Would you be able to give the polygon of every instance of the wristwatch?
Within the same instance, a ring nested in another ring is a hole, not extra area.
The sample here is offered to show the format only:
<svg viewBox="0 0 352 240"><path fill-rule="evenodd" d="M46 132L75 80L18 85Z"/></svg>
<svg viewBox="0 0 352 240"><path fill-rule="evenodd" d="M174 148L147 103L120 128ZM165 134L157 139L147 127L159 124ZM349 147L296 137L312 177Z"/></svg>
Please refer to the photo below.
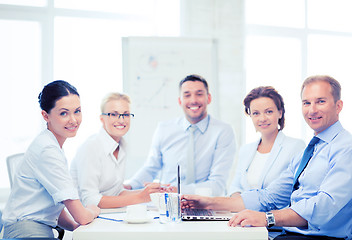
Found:
<svg viewBox="0 0 352 240"><path fill-rule="evenodd" d="M266 213L267 227L269 228L274 226L275 224L275 220L274 216L272 212L266 212L265 215Z"/></svg>

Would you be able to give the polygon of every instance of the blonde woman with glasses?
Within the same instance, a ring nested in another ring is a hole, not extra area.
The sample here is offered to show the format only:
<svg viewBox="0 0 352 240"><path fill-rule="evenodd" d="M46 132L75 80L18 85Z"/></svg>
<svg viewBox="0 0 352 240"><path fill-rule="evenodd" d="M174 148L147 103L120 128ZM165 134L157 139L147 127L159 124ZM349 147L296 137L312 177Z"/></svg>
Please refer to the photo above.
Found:
<svg viewBox="0 0 352 240"><path fill-rule="evenodd" d="M156 183L148 185L146 188L140 190L132 191L124 189L123 184L125 172L126 148L126 143L123 137L129 131L131 120L134 116L130 111L130 98L126 94L116 93L110 93L102 100L100 120L102 124L101 130L96 134L88 138L78 150L71 164L71 174L78 187L81 200L86 205L95 205L101 208L116 208L150 201L149 193L160 192L160 185Z"/></svg>

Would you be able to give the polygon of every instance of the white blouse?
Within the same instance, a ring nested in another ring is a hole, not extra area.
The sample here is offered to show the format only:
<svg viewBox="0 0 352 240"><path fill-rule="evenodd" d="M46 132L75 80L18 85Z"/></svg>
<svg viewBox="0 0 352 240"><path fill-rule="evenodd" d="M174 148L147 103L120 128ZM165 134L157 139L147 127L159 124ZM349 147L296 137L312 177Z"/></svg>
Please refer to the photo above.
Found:
<svg viewBox="0 0 352 240"><path fill-rule="evenodd" d="M260 172L261 173L262 173L265 166L266 166L269 156L270 152L268 153L261 153L257 151L252 162L249 167L248 170L247 177L248 175L248 183L251 189L256 189L260 188L260 183L259 183L261 176Z"/></svg>
<svg viewBox="0 0 352 240"><path fill-rule="evenodd" d="M5 226L18 221L27 220L34 220L54 227L57 226L58 217L65 206L62 201L69 199L79 199L77 189L73 186L73 182L69 172L67 160L56 138L51 131L45 129L32 142L24 156L23 162L19 165L14 176L14 182L9 199L3 213L3 220Z"/></svg>
<svg viewBox="0 0 352 240"><path fill-rule="evenodd" d="M125 169L126 147L123 139L122 138L118 144L102 127L99 133L88 138L78 150L71 164L70 172L75 183L78 188L81 200L84 205L98 205L103 196L117 196L124 190L123 185L125 174ZM119 145L118 159L116 159L113 153Z"/></svg>

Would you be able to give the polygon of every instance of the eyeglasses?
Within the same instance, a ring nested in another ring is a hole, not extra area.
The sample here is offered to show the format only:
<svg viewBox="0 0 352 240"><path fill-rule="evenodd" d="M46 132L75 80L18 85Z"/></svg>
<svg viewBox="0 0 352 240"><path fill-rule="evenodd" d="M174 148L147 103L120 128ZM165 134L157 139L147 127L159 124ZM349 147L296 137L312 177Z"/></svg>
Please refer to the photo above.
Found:
<svg viewBox="0 0 352 240"><path fill-rule="evenodd" d="M120 114L118 113L102 113L102 115L104 115L114 118L120 119L121 116L123 119L127 118L125 119L129 119L131 116L133 119L134 115L135 114L127 113Z"/></svg>

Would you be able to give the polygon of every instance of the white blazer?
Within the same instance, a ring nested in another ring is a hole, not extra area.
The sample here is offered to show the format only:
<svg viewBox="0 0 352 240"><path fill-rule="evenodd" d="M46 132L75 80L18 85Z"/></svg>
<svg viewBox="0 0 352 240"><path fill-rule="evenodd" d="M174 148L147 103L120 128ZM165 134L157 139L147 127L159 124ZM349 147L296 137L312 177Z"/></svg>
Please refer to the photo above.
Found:
<svg viewBox="0 0 352 240"><path fill-rule="evenodd" d="M274 180L288 167L289 163L295 155L301 153L304 148L305 148L305 144L302 140L286 136L282 131L279 131L272 148L268 159L268 163L260 174L259 188L261 189L265 188ZM237 166L234 178L230 186L228 193L230 194L237 192L242 192L251 189L248 183L247 173L250 166L257 151L258 146L260 139L258 141L251 143L245 145L240 148Z"/></svg>

